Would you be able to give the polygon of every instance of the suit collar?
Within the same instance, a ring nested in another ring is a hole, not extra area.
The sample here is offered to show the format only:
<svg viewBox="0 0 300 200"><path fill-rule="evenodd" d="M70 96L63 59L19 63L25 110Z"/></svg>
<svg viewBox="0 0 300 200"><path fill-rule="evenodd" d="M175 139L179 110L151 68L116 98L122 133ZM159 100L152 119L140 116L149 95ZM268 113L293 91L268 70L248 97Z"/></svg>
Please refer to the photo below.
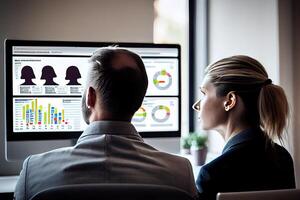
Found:
<svg viewBox="0 0 300 200"><path fill-rule="evenodd" d="M129 122L119 121L96 121L89 124L89 125L82 134L78 140L79 143L81 141L88 136L99 135L97 136L106 134L111 135L120 135L135 136L141 139L142 140L141 136L139 134L136 130L134 126Z"/></svg>
<svg viewBox="0 0 300 200"><path fill-rule="evenodd" d="M229 140L224 147L222 153L223 154L235 146L239 144L247 141L252 140L258 137L262 136L262 132L260 128L258 127L256 128L251 128L244 130L240 132L236 135L230 139Z"/></svg>

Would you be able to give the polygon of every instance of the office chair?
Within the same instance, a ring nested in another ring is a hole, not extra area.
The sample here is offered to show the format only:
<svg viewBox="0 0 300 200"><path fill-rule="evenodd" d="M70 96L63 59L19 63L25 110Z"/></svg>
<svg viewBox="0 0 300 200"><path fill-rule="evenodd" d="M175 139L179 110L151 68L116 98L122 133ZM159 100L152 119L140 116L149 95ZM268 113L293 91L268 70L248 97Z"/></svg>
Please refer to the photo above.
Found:
<svg viewBox="0 0 300 200"><path fill-rule="evenodd" d="M162 185L140 184L77 184L71 185L60 186L49 188L40 192L30 199L32 200L191 200L193 199L189 194L182 190L174 187Z"/></svg>
<svg viewBox="0 0 300 200"><path fill-rule="evenodd" d="M239 199L246 200L286 200L284 199L291 200L299 200L300 198L300 189L285 189L281 190L275 190L259 191L239 192L217 193L217 200L241 200Z"/></svg>

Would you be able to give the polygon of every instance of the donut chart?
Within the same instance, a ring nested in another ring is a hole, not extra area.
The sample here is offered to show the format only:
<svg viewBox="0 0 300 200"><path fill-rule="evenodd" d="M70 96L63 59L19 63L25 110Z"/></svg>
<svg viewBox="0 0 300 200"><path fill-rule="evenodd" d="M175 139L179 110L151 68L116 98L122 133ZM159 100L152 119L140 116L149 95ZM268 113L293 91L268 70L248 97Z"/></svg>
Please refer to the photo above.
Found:
<svg viewBox="0 0 300 200"><path fill-rule="evenodd" d="M145 109L142 107L139 108L139 109L134 115L132 119L133 122L143 122L146 118L147 114Z"/></svg>
<svg viewBox="0 0 300 200"><path fill-rule="evenodd" d="M152 111L152 117L154 121L162 123L163 122L167 121L169 119L170 115L170 108L166 106L162 105L157 105L159 106L154 107Z"/></svg>
<svg viewBox="0 0 300 200"><path fill-rule="evenodd" d="M153 77L153 82L156 88L158 88L160 90L165 90L169 88L172 84L172 77L170 73L169 74L166 70L163 70L156 72Z"/></svg>

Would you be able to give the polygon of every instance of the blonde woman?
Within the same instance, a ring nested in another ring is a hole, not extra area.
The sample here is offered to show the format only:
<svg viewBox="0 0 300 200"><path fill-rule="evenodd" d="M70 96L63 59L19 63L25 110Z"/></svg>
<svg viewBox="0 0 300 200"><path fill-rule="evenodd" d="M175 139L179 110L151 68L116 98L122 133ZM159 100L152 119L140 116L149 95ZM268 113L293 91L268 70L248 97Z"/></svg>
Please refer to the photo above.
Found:
<svg viewBox="0 0 300 200"><path fill-rule="evenodd" d="M288 103L284 91L280 86L273 84L266 71L262 65L254 59L247 56L239 55L220 60L207 67L205 77L200 89L203 94L202 98L194 104L193 108L198 111L198 115L202 129L207 130L216 130L222 135L226 142L222 155L202 167L196 182L197 188L199 193L200 199L216 199L217 192L226 192L264 190L295 188L295 181L293 163L291 156L285 148L275 143L274 140L278 139L282 141L283 134L285 129L289 112Z"/></svg>

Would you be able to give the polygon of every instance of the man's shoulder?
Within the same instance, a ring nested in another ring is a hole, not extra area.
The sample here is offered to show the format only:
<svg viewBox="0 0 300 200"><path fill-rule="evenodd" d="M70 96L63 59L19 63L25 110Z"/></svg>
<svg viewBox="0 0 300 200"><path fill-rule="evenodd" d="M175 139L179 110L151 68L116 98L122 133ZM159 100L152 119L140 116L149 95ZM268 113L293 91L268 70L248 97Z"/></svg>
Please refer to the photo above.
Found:
<svg viewBox="0 0 300 200"><path fill-rule="evenodd" d="M154 157L163 159L167 161L171 161L183 163L189 163L189 161L188 159L184 157L174 153L170 153L157 149L154 147L144 142L141 142L142 146L147 149L148 153L153 155ZM145 151L144 153L146 153Z"/></svg>
<svg viewBox="0 0 300 200"><path fill-rule="evenodd" d="M176 154L166 153L168 152L163 152L159 151L159 152L162 156L163 157L169 160L170 160L183 163L189 163L189 160L186 158Z"/></svg>
<svg viewBox="0 0 300 200"><path fill-rule="evenodd" d="M32 156L28 157L28 162L32 164L33 163L37 162L38 163L48 161L52 161L56 159L61 159L66 156L70 155L70 154L74 148L72 147L62 147L64 148L60 148L38 154L30 155Z"/></svg>
<svg viewBox="0 0 300 200"><path fill-rule="evenodd" d="M139 142L139 147L141 151L139 151L139 154L140 156L150 158L157 161L158 162L170 167L170 166L175 167L175 166L187 169L190 168L191 165L188 159L179 155L174 153L174 154L159 150L152 146L144 142Z"/></svg>

